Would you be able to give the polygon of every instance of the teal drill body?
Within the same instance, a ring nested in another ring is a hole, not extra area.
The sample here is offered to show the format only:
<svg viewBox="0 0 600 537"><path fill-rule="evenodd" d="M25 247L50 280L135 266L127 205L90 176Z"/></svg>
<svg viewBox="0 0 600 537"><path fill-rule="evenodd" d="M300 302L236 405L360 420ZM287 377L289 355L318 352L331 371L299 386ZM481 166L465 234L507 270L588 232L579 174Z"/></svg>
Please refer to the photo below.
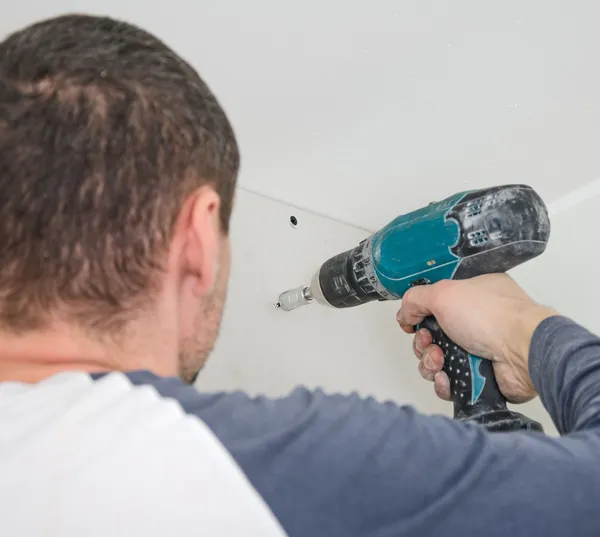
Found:
<svg viewBox="0 0 600 537"><path fill-rule="evenodd" d="M319 284L325 300L334 307L350 307L374 300L399 299L415 283L434 283L443 279L463 279L486 273L503 272L544 252L549 237L550 225L546 207L535 191L526 185L510 185L459 193L410 213L399 216L353 249L338 255L325 262L319 270Z"/></svg>
<svg viewBox="0 0 600 537"><path fill-rule="evenodd" d="M457 245L460 235L460 227L454 219L447 218L448 213L467 193L460 193L411 213L397 217L373 236L372 255L373 267L381 285L392 295L399 298L409 289L414 281L425 278L432 282L452 278L460 260L452 251L452 247Z"/></svg>

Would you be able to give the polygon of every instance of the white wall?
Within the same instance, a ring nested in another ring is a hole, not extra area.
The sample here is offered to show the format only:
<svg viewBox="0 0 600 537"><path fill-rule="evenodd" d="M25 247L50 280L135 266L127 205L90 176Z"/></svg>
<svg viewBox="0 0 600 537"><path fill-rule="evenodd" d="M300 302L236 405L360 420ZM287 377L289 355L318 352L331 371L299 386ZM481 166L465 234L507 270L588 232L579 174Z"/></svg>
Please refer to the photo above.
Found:
<svg viewBox="0 0 600 537"><path fill-rule="evenodd" d="M313 305L287 313L275 310L274 305L280 292L307 282L312 274L328 257L353 247L366 236L366 232L243 191L238 194L232 229L234 261L229 297L221 335L216 349L198 383L200 390L226 390L241 389L254 394L284 395L296 385L322 388L330 392L349 393L353 391L383 400L412 404L424 412L452 414L452 405L436 399L431 384L422 380L417 371L417 361L412 354L410 337L401 332L395 321L395 314L399 306L397 302L373 303L357 308L338 310ZM520 410L544 423L546 431L553 432L554 428L537 400ZM295 230L289 224L291 214L299 219Z"/></svg>
<svg viewBox="0 0 600 537"><path fill-rule="evenodd" d="M477 0L345 0L305 0L301 2L274 0L173 0L164 3L138 0L34 0L4 7L0 21L0 34L49 14L70 11L92 12L127 19L156 33L194 65L223 102L239 135L243 156L241 183L247 189L368 229L376 229L397 215L461 190L512 182L531 183L549 203L600 175L597 146L600 135L600 71L598 67L600 2L593 0L507 0L492 2Z"/></svg>

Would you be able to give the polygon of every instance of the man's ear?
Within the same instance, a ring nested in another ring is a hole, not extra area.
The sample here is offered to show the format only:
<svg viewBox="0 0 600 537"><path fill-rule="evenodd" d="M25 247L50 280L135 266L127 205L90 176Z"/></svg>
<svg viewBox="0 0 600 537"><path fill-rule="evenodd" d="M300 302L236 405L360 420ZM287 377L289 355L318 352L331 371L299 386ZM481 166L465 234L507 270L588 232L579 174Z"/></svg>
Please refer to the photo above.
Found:
<svg viewBox="0 0 600 537"><path fill-rule="evenodd" d="M193 277L194 281L192 288L194 295L203 296L211 292L217 278L219 257L222 238L219 215L221 201L219 196L211 186L203 186L190 195L184 203L175 228L178 235L183 238L182 257L180 267L182 278Z"/></svg>

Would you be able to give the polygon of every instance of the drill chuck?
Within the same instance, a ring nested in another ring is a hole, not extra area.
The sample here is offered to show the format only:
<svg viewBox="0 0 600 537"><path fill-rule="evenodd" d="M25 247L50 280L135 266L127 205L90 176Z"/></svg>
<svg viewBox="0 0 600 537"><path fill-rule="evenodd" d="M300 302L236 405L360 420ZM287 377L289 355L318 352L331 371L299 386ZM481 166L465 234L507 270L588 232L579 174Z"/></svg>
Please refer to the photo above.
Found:
<svg viewBox="0 0 600 537"><path fill-rule="evenodd" d="M323 266L314 275L309 285L301 286L281 293L276 304L276 308L285 311L291 311L305 305L309 305L315 302L325 306L333 306L329 299L325 297L322 291L320 283L320 276Z"/></svg>
<svg viewBox="0 0 600 537"><path fill-rule="evenodd" d="M313 302L336 308L344 308L356 306L375 300L385 300L399 298L390 294L379 284L376 276L371 267L372 263L371 239L364 240L355 248L334 256L325 262L313 277L309 285L288 290L280 295L276 306L285 311L290 311Z"/></svg>
<svg viewBox="0 0 600 537"><path fill-rule="evenodd" d="M308 286L301 286L284 292L280 294L276 305L277 309L281 309L285 311L291 311L301 306L310 304L313 300L310 290Z"/></svg>

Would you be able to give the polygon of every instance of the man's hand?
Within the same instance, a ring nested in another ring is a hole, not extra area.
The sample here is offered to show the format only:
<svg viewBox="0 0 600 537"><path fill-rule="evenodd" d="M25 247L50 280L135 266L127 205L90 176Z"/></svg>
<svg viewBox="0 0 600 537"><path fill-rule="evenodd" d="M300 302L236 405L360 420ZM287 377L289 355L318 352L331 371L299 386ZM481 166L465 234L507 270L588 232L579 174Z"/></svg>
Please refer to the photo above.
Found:
<svg viewBox="0 0 600 537"><path fill-rule="evenodd" d="M415 287L405 293L397 319L402 329L408 333L414 333L414 326L422 322L426 316L433 315L447 335L457 344L472 354L493 360L495 374L500 390L510 402L524 402L536 396L528 371L528 354L533 333L542 320L557 313L551 309L537 304L506 274L491 274L460 281L442 281L435 284ZM431 334L422 328L415 336L413 347L419 362L419 371L424 378L434 382L436 394L443 399L450 400L450 389L448 376L442 371L443 361L442 349L432 343Z"/></svg>

